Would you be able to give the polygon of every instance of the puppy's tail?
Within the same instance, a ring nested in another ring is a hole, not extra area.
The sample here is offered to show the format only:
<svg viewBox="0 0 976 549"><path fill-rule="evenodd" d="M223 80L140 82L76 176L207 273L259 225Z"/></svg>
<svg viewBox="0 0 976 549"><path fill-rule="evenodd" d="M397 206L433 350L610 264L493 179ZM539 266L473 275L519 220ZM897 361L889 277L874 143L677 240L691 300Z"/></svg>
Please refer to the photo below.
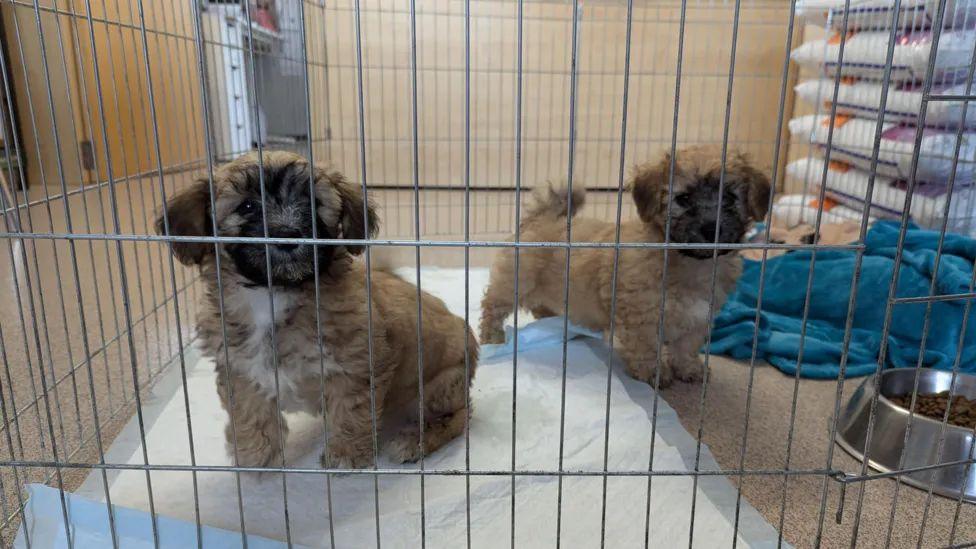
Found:
<svg viewBox="0 0 976 549"><path fill-rule="evenodd" d="M550 182L544 186L537 188L533 193L533 202L527 207L527 211L523 218L523 222L539 218L545 218L556 219L567 216L573 217L584 205L586 197L586 191L582 185L574 187L571 193L569 188L565 186L554 187Z"/></svg>

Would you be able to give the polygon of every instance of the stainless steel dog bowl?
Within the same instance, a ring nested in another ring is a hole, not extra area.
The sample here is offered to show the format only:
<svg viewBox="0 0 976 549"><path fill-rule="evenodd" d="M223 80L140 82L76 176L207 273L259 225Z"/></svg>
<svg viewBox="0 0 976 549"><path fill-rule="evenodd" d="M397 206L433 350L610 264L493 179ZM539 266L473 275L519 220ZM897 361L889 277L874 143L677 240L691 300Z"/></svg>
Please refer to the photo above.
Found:
<svg viewBox="0 0 976 549"><path fill-rule="evenodd" d="M942 459L937 461L941 421L915 413L912 423L910 437L906 447L905 440L909 411L885 397L908 394L912 391L916 370L912 368L884 370L879 384L881 395L878 401L870 450L864 451L872 400L875 392L874 376L867 378L854 393L841 416L837 433L837 443L855 458L863 461L866 453L869 466L883 473L898 470L901 453L905 450L904 469L968 460L974 442L971 430L947 423ZM957 498L962 490L964 500L976 503L976 465L970 465L968 473L964 464L906 474L900 477L905 483L927 490L932 480L934 492L943 496ZM952 372L924 369L919 372L918 394L936 393L950 389ZM972 399L976 398L976 376L959 373L956 380L956 394Z"/></svg>

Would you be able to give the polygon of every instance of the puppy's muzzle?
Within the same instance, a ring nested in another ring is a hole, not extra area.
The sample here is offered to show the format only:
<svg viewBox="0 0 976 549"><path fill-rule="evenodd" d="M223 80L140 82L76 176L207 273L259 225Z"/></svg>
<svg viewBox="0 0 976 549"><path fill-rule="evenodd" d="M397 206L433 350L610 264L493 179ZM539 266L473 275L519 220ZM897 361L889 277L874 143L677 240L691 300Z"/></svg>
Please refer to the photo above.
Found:
<svg viewBox="0 0 976 549"><path fill-rule="evenodd" d="M297 243L279 243L272 246L275 251L290 254L304 245ZM303 238L304 236L300 231L294 230L280 230L274 232L271 236L278 238Z"/></svg>

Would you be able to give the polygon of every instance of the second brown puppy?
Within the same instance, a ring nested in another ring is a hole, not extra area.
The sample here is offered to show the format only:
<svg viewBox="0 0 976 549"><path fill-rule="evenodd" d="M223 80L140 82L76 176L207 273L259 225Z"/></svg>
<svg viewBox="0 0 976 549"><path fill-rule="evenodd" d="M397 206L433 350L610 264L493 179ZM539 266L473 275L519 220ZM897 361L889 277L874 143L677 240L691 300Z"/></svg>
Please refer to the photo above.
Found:
<svg viewBox="0 0 976 549"><path fill-rule="evenodd" d="M615 346L632 377L654 384L660 363L659 386L669 386L674 377L687 381L700 380L703 374L698 352L709 330L709 306L718 312L742 271L741 259L727 249L718 251L714 299L711 295L712 249L684 248L669 252L666 293L661 287L664 253L661 249L621 248L618 263L615 316ZM677 151L674 162L673 199L670 210L670 242L710 244L717 240L721 243L740 242L752 221L764 219L768 205L770 183L767 176L752 166L743 154L728 152L723 178L721 150L716 147L695 147ZM610 326L614 253L613 248L577 248L570 252L568 316L576 325L606 332ZM520 252L518 305L539 317L566 314L564 278L567 250L556 248L524 248ZM640 220L623 223L620 228L621 243L663 243L668 215L670 156L666 154L659 162L638 168L630 185ZM566 242L566 215L574 215L584 203L585 191L574 188L571 199L566 189L547 188L535 193L535 201L520 224L522 242ZM492 264L489 286L482 300L481 343L498 343L504 340L503 323L514 307L514 249L504 248ZM579 218L572 220L572 240L576 242L615 242L616 224L602 220ZM664 340L658 344L660 307L664 306Z"/></svg>

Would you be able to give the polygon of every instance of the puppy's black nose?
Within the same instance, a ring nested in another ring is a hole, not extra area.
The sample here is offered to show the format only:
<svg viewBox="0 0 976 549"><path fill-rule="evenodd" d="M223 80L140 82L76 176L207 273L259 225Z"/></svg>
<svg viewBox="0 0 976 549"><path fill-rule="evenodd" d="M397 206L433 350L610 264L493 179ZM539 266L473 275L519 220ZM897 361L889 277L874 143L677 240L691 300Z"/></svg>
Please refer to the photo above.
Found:
<svg viewBox="0 0 976 549"><path fill-rule="evenodd" d="M702 237L705 242L714 242L716 234L715 226L715 222L707 222L702 225L701 230Z"/></svg>
<svg viewBox="0 0 976 549"><path fill-rule="evenodd" d="M280 230L274 232L271 236L278 238L301 238L303 235L298 230ZM298 248L301 245L297 243L279 243L274 245L276 249L287 252L292 251Z"/></svg>

